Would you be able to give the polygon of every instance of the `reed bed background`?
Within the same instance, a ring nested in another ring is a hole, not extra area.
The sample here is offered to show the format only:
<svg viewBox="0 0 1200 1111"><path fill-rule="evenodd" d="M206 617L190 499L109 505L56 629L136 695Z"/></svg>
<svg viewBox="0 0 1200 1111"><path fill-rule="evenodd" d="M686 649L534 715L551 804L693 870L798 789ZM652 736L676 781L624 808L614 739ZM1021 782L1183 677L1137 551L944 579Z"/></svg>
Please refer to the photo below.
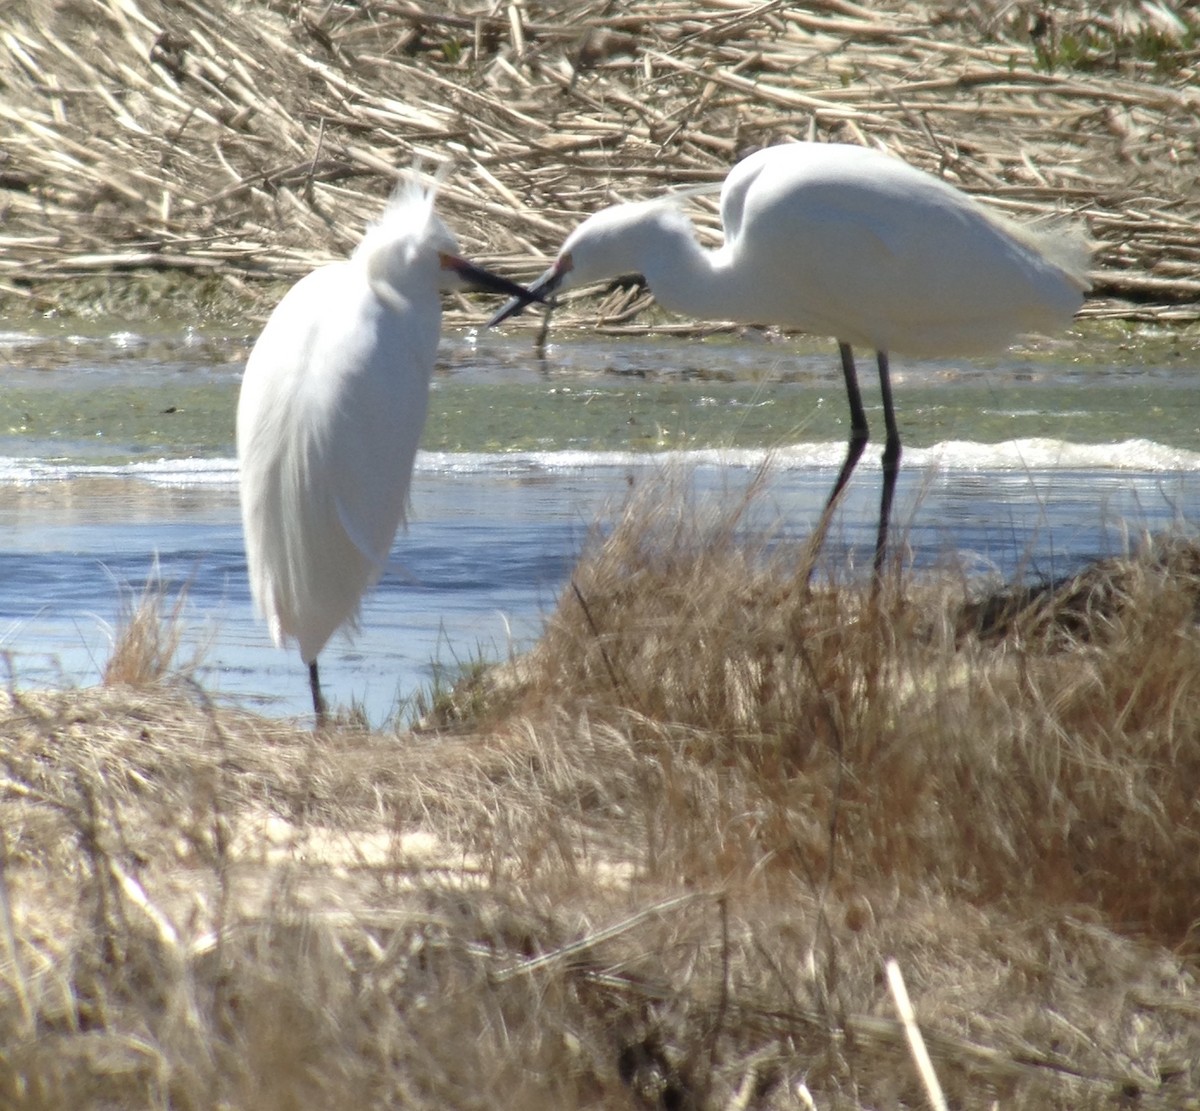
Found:
<svg viewBox="0 0 1200 1111"><path fill-rule="evenodd" d="M1099 245L1092 315L1195 321L1200 303L1199 85L1196 15L1170 4L997 2L860 5L844 0L800 4L735 0L552 3L253 0L235 4L182 0L11 0L0 14L0 290L41 308L103 300L104 286L78 280L137 270L206 278L210 296L231 295L242 311L262 292L254 278L293 278L352 247L400 169L452 158L459 170L443 191L442 211L470 253L513 274L534 275L580 217L607 203L722 178L735 159L759 146L797 137L881 145L1024 218L1063 214L1084 221ZM603 306L615 325L630 324L631 305ZM163 299L162 282L141 285L142 299Z"/></svg>
<svg viewBox="0 0 1200 1111"><path fill-rule="evenodd" d="M779 1109L1200 1107L1198 945L1200 726L1200 554L1189 540L1165 537L1068 583L981 596L957 575L888 581L876 605L854 580L807 591L794 554L747 530L747 503L691 505L671 476L644 488L594 537L535 650L429 698L421 722L391 734L359 728L352 714L322 733L214 705L176 656L178 608L152 588L132 604L99 689L0 695L0 1107L293 1109L302 1107ZM606 202L719 178L742 152L792 135L882 144L1022 217L1073 213L1099 242L1092 315L1184 325L1197 317L1196 17L1163 5L652 3L615 4L199 3L192 0L14 0L0 9L0 290L7 312L266 313L283 282L348 249L413 159L456 161L440 207L470 253L503 270L532 276L579 216ZM599 309L610 331L652 327L641 293L618 290ZM896 961L933 1068L924 1076L887 969Z"/></svg>

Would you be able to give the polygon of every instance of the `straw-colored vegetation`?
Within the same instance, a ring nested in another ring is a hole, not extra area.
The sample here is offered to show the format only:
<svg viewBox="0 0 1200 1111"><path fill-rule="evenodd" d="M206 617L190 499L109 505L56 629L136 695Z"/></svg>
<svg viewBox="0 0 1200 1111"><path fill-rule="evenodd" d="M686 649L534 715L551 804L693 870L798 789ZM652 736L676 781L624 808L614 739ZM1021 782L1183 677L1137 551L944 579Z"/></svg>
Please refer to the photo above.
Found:
<svg viewBox="0 0 1200 1111"><path fill-rule="evenodd" d="M431 1107L865 1108L925 1106L926 1097L883 971L893 958L905 977L938 1081L956 1108L1200 1107L1200 1034L1195 925L1200 863L1200 688L1200 553L1186 541L1163 542L1052 589L978 599L959 581L889 583L876 606L862 587L840 583L807 592L790 555L745 535L743 506L690 507L677 489L636 494L606 537L595 537L534 652L476 680L417 730L393 736L345 727L314 733L212 706L191 684L8 695L0 705L3 955L0 961L0 1101L5 1107Z"/></svg>
<svg viewBox="0 0 1200 1111"><path fill-rule="evenodd" d="M202 651L190 662L180 657L184 632L182 616L187 597L186 589L177 590L173 599L168 600L167 591L156 571L148 580L138 596L127 590L123 592L118 622L101 678L105 686L128 686L145 688L168 682L177 682L193 673Z"/></svg>
<svg viewBox="0 0 1200 1111"><path fill-rule="evenodd" d="M979 597L959 579L888 581L877 604L845 577L807 592L792 552L747 532L746 505L693 506L681 486L640 491L587 552L534 651L439 697L420 727L391 736L346 725L318 733L215 706L177 671L178 617L150 590L117 639L105 687L0 696L0 1106L7 1108L520 1108L873 1109L930 1105L885 967L895 958L950 1107L1067 1109L1200 1107L1200 988L1197 984L1200 742L1200 556L1192 543L1165 540L1069 583ZM157 311L177 305L261 316L284 280L346 250L413 155L458 162L441 207L471 254L510 272L533 274L579 215L609 200L719 178L741 151L793 135L881 144L1022 216L1073 212L1099 242L1093 315L1185 322L1197 319L1200 106L1196 15L1166 4L651 2L562 4L154 0L12 0L0 8L0 293L10 311ZM617 290L601 304L610 328L647 327L641 293Z"/></svg>
<svg viewBox="0 0 1200 1111"><path fill-rule="evenodd" d="M262 291L258 278L292 278L354 244L398 168L452 156L459 171L443 192L442 209L470 252L516 273L534 274L580 216L607 202L721 178L741 153L791 136L879 144L1022 217L1062 213L1084 221L1099 244L1093 314L1190 322L1200 301L1199 197L1200 83L1196 14L1177 4L997 2L858 5L848 0L554 2L250 0L8 0L0 14L0 288L36 309L88 302L98 309L145 310L179 293L162 273L203 278L185 294L240 313ZM626 292L600 309L615 325L630 320L634 298ZM113 282L114 272L158 270L158 281Z"/></svg>

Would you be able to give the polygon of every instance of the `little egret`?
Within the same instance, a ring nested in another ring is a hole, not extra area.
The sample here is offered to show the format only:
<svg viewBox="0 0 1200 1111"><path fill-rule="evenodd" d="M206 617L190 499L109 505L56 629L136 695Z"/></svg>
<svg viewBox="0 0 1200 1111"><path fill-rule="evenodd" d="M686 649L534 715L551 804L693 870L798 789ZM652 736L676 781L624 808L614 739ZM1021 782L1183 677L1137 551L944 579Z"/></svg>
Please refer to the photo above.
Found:
<svg viewBox="0 0 1200 1111"><path fill-rule="evenodd" d="M680 195L610 207L591 215L567 237L553 265L523 296L511 300L489 323L493 326L553 291L634 273L643 275L657 300L667 309L696 318L776 325L837 339L851 415L847 453L813 537L813 552L820 546L834 508L870 436L851 348L859 344L876 352L886 432L881 503L874 559L876 585L885 563L888 525L901 454L889 372L888 353L922 357L975 354L1004 347L1023 334L1064 328L1082 304L1090 252L1082 235L1066 229L1036 230L1004 220L949 183L880 151L851 145L802 142L764 148L735 165L721 187L720 209L725 241L719 249L704 250L679 205Z"/></svg>
<svg viewBox="0 0 1200 1111"><path fill-rule="evenodd" d="M273 311L248 357L238 402L236 431L242 515L251 591L278 647L295 640L308 670L314 711L319 724L326 717L316 658L337 628L356 625L363 595L382 575L396 531L405 518L414 459L424 424L441 323L441 290L481 289L529 299L528 291L462 259L452 236L434 210L436 186L423 190L415 175L403 181L349 259L317 268L290 289Z"/></svg>

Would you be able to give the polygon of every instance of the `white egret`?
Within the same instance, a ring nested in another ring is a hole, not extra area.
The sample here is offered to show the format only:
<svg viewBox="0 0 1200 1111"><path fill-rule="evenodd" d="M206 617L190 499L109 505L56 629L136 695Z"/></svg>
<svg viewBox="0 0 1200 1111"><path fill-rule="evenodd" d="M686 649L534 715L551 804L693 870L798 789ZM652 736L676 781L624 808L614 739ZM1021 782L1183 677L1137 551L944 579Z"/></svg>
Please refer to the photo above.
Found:
<svg viewBox="0 0 1200 1111"><path fill-rule="evenodd" d="M441 323L441 290L480 289L528 298L527 290L461 259L454 239L434 210L436 186L423 190L415 175L403 181L349 259L325 265L297 282L274 309L248 358L239 397L236 429L242 515L251 591L278 647L294 639L308 668L314 710L319 723L326 715L317 666L317 656L338 628L356 625L362 597L384 571L396 531L406 515L414 459L425 418Z"/></svg>
<svg viewBox="0 0 1200 1111"><path fill-rule="evenodd" d="M838 343L850 411L848 450L813 539L813 551L820 545L834 508L870 436L851 348L858 344L876 351L886 432L881 503L874 561L876 584L885 562L888 524L901 454L888 365L889 353L923 357L976 354L1004 347L1023 334L1064 328L1082 304L1090 252L1081 234L1063 229L1040 231L1004 220L949 183L882 152L859 146L802 142L765 148L740 161L725 178L719 199L725 242L716 250L703 249L676 196L614 206L591 215L567 237L552 267L529 288L531 296L634 273L643 275L658 302L670 310L698 318L780 326L833 337ZM493 326L522 309L529 300L516 297L489 322Z"/></svg>

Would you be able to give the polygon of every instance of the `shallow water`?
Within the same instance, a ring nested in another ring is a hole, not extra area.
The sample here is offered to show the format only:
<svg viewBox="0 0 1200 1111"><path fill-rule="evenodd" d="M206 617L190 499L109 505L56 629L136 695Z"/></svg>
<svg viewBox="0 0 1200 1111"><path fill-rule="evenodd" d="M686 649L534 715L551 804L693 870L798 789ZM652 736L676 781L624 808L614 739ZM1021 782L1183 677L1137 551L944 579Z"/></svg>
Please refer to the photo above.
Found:
<svg viewBox="0 0 1200 1111"><path fill-rule="evenodd" d="M823 346L725 338L701 343L560 337L542 361L531 357L528 336L454 334L446 338L413 493L413 524L393 550L397 567L366 602L362 632L350 643L338 637L321 657L323 681L337 703L359 703L379 723L438 672L483 655L494 659L529 643L565 582L590 528L635 488L682 467L699 503L745 487L769 454L772 477L757 504L755 523L785 538L805 536L820 509L844 449L845 411L837 360ZM0 408L0 646L20 686L87 684L97 679L122 602L156 572L171 589L186 583L189 647L204 649L198 677L210 692L278 715L308 710L307 678L295 653L275 650L250 609L237 508L232 419L248 338L177 332L151 337L100 332L97 336L0 336L6 386ZM918 567L951 561L971 572L1062 574L1095 555L1117 553L1144 530L1191 526L1200 508L1200 410L1193 362L1167 354L1135 366L1106 363L1070 340L985 363L894 364L905 456L894 521ZM863 459L831 539L829 556L867 566L878 498L879 468L871 450ZM871 419L878 422L870 364L860 368Z"/></svg>

